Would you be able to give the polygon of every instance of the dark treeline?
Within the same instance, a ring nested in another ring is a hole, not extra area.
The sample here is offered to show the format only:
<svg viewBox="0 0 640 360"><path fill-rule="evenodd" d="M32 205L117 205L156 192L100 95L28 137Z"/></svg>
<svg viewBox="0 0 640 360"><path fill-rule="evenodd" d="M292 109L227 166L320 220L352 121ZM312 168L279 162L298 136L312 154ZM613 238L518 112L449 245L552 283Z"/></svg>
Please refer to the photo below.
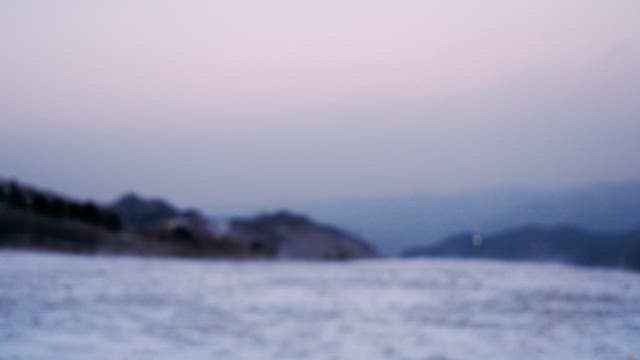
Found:
<svg viewBox="0 0 640 360"><path fill-rule="evenodd" d="M197 257L247 257L264 256L259 252L249 250L240 242L210 231L207 220L194 211L180 211L164 201L142 199L131 193L110 205L101 205L89 200L79 201L14 181L0 181L0 247L11 248L51 250L90 253L124 253L128 254Z"/></svg>
<svg viewBox="0 0 640 360"><path fill-rule="evenodd" d="M9 209L32 212L33 214L57 219L68 219L102 227L110 231L115 232L121 231L123 226L122 221L118 213L108 208L102 207L91 201L79 202L48 193L26 186L22 186L14 180L7 182L0 182L0 204Z"/></svg>

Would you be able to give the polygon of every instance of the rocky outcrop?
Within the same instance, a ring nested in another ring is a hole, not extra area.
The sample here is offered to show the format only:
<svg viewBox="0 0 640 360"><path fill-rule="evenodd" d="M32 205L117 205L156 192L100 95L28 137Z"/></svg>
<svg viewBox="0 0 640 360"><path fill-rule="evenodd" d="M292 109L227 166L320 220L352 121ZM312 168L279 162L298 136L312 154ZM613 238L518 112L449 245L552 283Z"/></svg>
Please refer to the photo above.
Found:
<svg viewBox="0 0 640 360"><path fill-rule="evenodd" d="M272 214L267 214L247 219L233 219L229 224L229 236L241 240L246 246L254 251L278 258L299 259L331 259L335 260L377 257L378 253L373 247L360 238L356 236L326 225L316 223L306 217L283 211Z"/></svg>

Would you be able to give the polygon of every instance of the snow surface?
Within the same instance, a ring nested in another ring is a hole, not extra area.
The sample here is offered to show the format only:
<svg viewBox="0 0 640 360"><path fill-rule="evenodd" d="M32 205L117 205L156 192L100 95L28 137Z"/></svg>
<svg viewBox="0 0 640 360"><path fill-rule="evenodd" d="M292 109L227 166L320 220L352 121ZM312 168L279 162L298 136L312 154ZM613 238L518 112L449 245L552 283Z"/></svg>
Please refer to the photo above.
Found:
<svg viewBox="0 0 640 360"><path fill-rule="evenodd" d="M448 260L376 260L345 262L309 262L221 261L101 256L86 256L0 251L0 359L479 359L640 359L640 274L613 270L579 268L566 265Z"/></svg>

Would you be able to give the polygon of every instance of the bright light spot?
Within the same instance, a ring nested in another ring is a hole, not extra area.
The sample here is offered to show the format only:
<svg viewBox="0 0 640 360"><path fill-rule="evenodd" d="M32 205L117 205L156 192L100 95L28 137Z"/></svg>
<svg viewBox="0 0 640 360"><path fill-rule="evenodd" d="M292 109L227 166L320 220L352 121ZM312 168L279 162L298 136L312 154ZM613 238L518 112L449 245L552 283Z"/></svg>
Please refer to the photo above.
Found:
<svg viewBox="0 0 640 360"><path fill-rule="evenodd" d="M483 241L483 237L479 234L474 234L471 240L472 244L475 246L481 246Z"/></svg>

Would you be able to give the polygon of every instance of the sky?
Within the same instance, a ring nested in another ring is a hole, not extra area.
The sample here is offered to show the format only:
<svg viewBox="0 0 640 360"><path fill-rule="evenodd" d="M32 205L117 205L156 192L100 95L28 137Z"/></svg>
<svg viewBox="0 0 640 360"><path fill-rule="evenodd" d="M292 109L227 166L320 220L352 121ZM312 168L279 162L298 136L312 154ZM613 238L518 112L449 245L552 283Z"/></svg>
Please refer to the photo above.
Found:
<svg viewBox="0 0 640 360"><path fill-rule="evenodd" d="M307 201L429 192L444 193L503 187L559 187L640 179L640 2L636 0L485 0L481 1L349 0L122 1L1 1L0 6L0 175L72 195L107 201L128 190L166 198L179 204L221 209L234 205L286 206Z"/></svg>

